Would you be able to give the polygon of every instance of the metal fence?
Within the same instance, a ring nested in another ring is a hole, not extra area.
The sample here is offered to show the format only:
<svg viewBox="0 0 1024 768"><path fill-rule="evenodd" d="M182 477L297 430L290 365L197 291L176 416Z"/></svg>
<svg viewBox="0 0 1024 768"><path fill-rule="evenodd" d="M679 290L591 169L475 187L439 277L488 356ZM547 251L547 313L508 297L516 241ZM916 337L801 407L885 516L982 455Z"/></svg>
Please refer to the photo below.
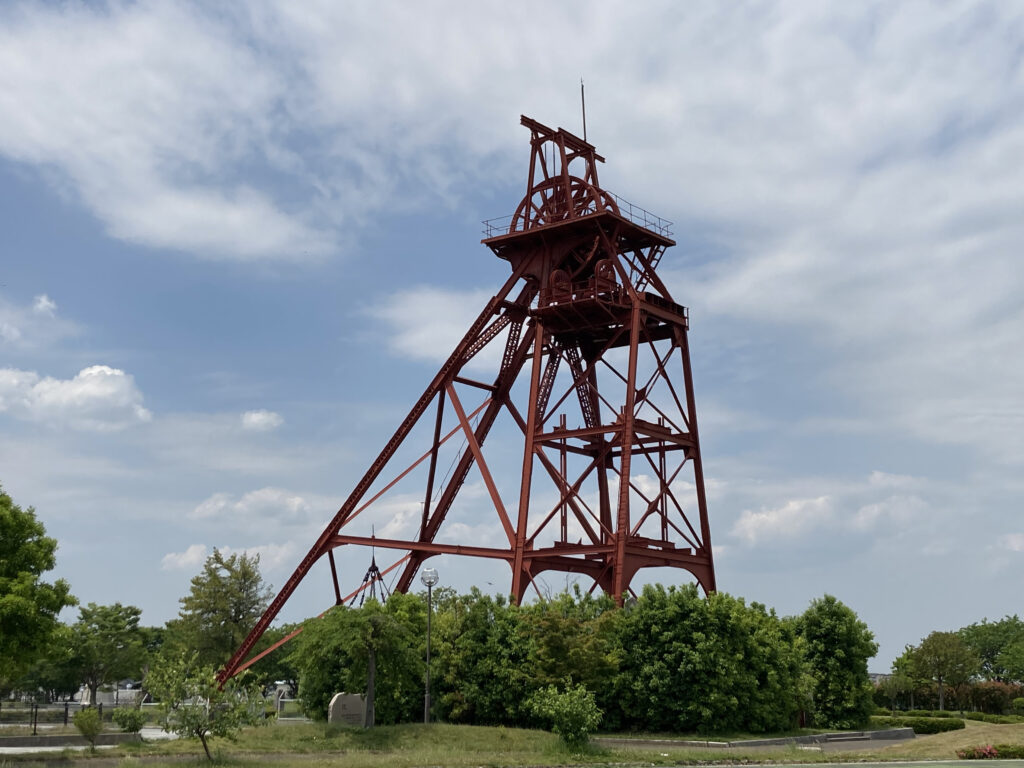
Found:
<svg viewBox="0 0 1024 768"><path fill-rule="evenodd" d="M31 703L0 701L0 728L16 726L32 727L34 735L40 728L44 729L71 725L75 713L88 707L79 702L66 702L42 705ZM116 707L101 702L95 706L103 722L112 722L112 714ZM141 706L142 711L147 713L146 723L156 723L158 719L158 704L148 703ZM128 702L127 706L134 706Z"/></svg>
<svg viewBox="0 0 1024 768"><path fill-rule="evenodd" d="M305 720L307 719L302 709L298 699L282 698L277 699L276 710L277 720Z"/></svg>

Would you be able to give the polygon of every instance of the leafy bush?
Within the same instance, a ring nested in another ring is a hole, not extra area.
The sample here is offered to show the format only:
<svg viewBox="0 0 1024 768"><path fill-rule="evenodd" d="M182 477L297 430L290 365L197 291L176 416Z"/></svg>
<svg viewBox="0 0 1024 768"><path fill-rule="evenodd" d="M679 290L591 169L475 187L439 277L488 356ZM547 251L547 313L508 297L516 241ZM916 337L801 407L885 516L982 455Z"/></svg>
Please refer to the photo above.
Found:
<svg viewBox="0 0 1024 768"><path fill-rule="evenodd" d="M1019 759L1024 758L1024 746L1012 744L1000 744L998 745L989 745L973 746L955 751L959 759Z"/></svg>
<svg viewBox="0 0 1024 768"><path fill-rule="evenodd" d="M956 717L872 717L872 723L882 727L892 728L909 727L913 729L915 734L933 734L965 728L965 723L963 719Z"/></svg>
<svg viewBox="0 0 1024 768"><path fill-rule="evenodd" d="M146 722L146 714L139 709L122 707L114 709L111 715L112 720L124 731L130 733L138 733Z"/></svg>
<svg viewBox="0 0 1024 768"><path fill-rule="evenodd" d="M538 718L550 724L552 728L571 749L580 749L586 745L590 734L595 731L600 723L602 715L595 702L594 695L581 684L574 686L567 684L565 691L559 691L555 686L551 685L536 692L530 699L530 707Z"/></svg>
<svg viewBox="0 0 1024 768"><path fill-rule="evenodd" d="M103 728L100 714L97 709L93 707L89 707L74 713L73 718L74 725L81 735L85 739L89 742L91 751L95 751L95 743Z"/></svg>
<svg viewBox="0 0 1024 768"><path fill-rule="evenodd" d="M1012 708L1015 714L1020 716L1024 716L1024 697L1020 697L1012 700Z"/></svg>

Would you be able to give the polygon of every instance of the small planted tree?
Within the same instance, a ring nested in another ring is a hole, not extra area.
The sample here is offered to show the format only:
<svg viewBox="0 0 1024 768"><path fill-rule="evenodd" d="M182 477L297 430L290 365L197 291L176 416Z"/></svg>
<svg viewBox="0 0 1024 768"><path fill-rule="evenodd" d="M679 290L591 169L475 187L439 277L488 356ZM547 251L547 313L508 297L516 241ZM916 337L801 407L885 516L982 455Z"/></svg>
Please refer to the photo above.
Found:
<svg viewBox="0 0 1024 768"><path fill-rule="evenodd" d="M95 743L103 728L100 714L95 707L88 707L73 714L73 724L82 736L90 744L90 751L95 751Z"/></svg>
<svg viewBox="0 0 1024 768"><path fill-rule="evenodd" d="M150 670L145 680L146 688L159 703L163 729L184 738L199 738L208 759L213 760L208 741L210 737L234 738L243 726L264 723L263 703L258 684L243 680L241 676L226 681L222 688L218 685L215 667L199 665L197 653L161 660Z"/></svg>
<svg viewBox="0 0 1024 768"><path fill-rule="evenodd" d="M530 700L530 706L536 716L550 725L553 731L558 734L566 745L575 751L580 750L588 743L589 735L596 730L601 721L602 713L595 703L594 695L581 684L573 686L567 682L565 690L560 692L555 686L551 685L536 692Z"/></svg>

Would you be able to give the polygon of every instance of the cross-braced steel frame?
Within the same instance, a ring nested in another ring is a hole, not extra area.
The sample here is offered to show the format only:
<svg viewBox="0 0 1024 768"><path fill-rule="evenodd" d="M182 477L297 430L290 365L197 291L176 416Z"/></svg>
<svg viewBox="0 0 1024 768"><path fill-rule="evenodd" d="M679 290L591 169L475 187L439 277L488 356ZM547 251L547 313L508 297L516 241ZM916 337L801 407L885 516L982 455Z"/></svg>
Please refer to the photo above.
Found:
<svg viewBox="0 0 1024 768"><path fill-rule="evenodd" d="M325 556L329 561L336 605L344 602L335 550L359 546L395 551L401 557L382 573L397 572L396 590L407 591L424 560L445 553L503 560L512 568L511 592L517 602L544 571L570 572L586 577L621 603L639 569L665 566L688 570L708 593L716 588L687 338L688 310L674 302L655 269L665 249L673 245L667 222L600 189L596 164L603 161L592 145L562 129L554 130L523 116L521 123L531 131L531 162L526 195L512 216L485 223L485 245L511 265L512 274L485 307L222 672L224 680L254 662L245 658L314 564ZM410 481L419 489L422 509L415 532L402 538L355 535L352 522ZM475 509L474 516L494 519L501 544L488 546L438 538L474 468L490 511ZM486 440L500 418L521 441L521 474L502 488L501 471L485 452ZM421 439L410 464L396 464L396 454ZM492 375L482 380L475 373L493 359ZM454 457L445 472L442 453Z"/></svg>

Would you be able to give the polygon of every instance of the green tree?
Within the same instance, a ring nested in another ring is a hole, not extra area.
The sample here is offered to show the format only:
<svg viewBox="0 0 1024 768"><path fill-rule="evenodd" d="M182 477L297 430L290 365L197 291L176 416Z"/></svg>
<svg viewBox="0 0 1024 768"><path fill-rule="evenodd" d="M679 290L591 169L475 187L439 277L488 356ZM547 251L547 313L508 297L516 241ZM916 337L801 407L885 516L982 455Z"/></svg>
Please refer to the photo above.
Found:
<svg viewBox="0 0 1024 768"><path fill-rule="evenodd" d="M944 709L944 695L946 686L958 686L968 681L973 675L977 674L980 664L979 660L957 633L936 631L927 636L914 651L914 665L919 672L937 684L940 711Z"/></svg>
<svg viewBox="0 0 1024 768"><path fill-rule="evenodd" d="M141 611L138 607L117 603L107 606L90 603L80 609L80 618L72 628L74 656L81 680L89 689L89 704L96 704L96 695L100 687L127 677L140 678L145 657L142 634L139 627Z"/></svg>
<svg viewBox="0 0 1024 768"><path fill-rule="evenodd" d="M62 609L77 604L66 581L59 579L51 583L43 582L42 575L55 567L56 540L45 535L45 528L36 518L34 508L23 510L0 487L0 687L5 687L24 673L34 660L43 654L58 624L57 616Z"/></svg>
<svg viewBox="0 0 1024 768"><path fill-rule="evenodd" d="M620 612L610 597L603 595L596 597L584 593L576 586L573 593L565 592L525 607L522 613L528 638L527 647L530 652L526 671L537 686L559 686L581 684L596 697L595 706L612 714L605 719L606 726L614 728L619 725L619 708L615 700L614 681L618 673L621 651L618 644Z"/></svg>
<svg viewBox="0 0 1024 768"><path fill-rule="evenodd" d="M58 624L45 649L24 675L15 683L14 688L20 692L34 696L41 692L44 698L51 701L73 696L78 690L81 683L80 671L74 650L74 632L68 625Z"/></svg>
<svg viewBox="0 0 1024 768"><path fill-rule="evenodd" d="M1007 649L1016 643L1024 643L1024 622L1015 614L990 623L987 619L962 628L957 633L963 641L979 660L979 674L987 680L1006 681L1023 678L1014 678L1012 673L1005 666L1006 657L1001 656Z"/></svg>
<svg viewBox="0 0 1024 768"><path fill-rule="evenodd" d="M531 636L521 608L511 604L504 598L484 595L475 586L469 595L455 597L438 605L433 624L433 647L435 651L436 674L431 674L435 687L434 695L440 706L442 716L451 722L487 725L506 724L519 726L532 724L535 720L526 700L540 686L531 676L529 663L534 653Z"/></svg>
<svg viewBox="0 0 1024 768"><path fill-rule="evenodd" d="M1024 683L1024 637L1004 647L997 657L998 663L1007 681L1012 681L1018 683Z"/></svg>
<svg viewBox="0 0 1024 768"><path fill-rule="evenodd" d="M802 685L801 644L795 637L792 622L784 622L757 603L747 607L744 601L721 592L702 598L695 585L669 589L659 586L646 586L637 603L626 610L621 622L621 660L615 686L625 722L652 730L708 732L714 730L765 732L793 727L800 707Z"/></svg>
<svg viewBox="0 0 1024 768"><path fill-rule="evenodd" d="M416 595L394 594L382 606L377 600L369 600L362 608L334 607L321 618L307 621L302 634L296 638L291 660L299 672L299 694L306 712L317 720L326 718L330 699L338 692L360 693L366 691L371 650L376 661L375 705L376 723L389 724L416 719L422 715L426 604Z"/></svg>
<svg viewBox="0 0 1024 768"><path fill-rule="evenodd" d="M180 600L179 618L168 623L168 635L165 642L171 654L192 650L198 652L200 661L204 665L223 666L240 645L267 607L271 594L269 586L264 584L259 568L259 556L238 553L227 556L216 549L206 561L201 572L191 580L190 593Z"/></svg>
<svg viewBox="0 0 1024 768"><path fill-rule="evenodd" d="M878 647L865 623L859 620L855 612L831 595L826 595L822 598L813 600L809 607L796 621L797 630L805 643L807 662L814 681L813 697L815 721L820 725L836 728L858 728L866 724L873 710L872 689L868 675L867 663L877 652Z"/></svg>
<svg viewBox="0 0 1024 768"><path fill-rule="evenodd" d="M159 703L163 729L184 738L199 738L208 759L213 760L209 745L209 737L235 738L242 726L264 723L263 701L258 684L246 681L243 675L229 679L222 687L217 679L217 667L200 664L197 653L173 657L164 657L146 675L145 686Z"/></svg>
<svg viewBox="0 0 1024 768"><path fill-rule="evenodd" d="M903 653L893 661L891 669L893 684L890 689L895 688L897 694L902 693L909 693L909 708L914 710L914 691L929 682L928 678L919 671L915 662L914 647L907 644Z"/></svg>

